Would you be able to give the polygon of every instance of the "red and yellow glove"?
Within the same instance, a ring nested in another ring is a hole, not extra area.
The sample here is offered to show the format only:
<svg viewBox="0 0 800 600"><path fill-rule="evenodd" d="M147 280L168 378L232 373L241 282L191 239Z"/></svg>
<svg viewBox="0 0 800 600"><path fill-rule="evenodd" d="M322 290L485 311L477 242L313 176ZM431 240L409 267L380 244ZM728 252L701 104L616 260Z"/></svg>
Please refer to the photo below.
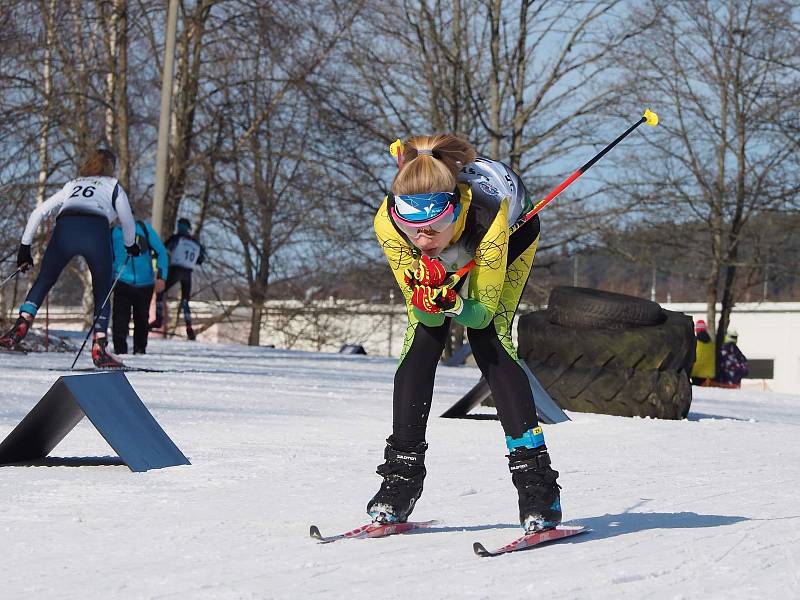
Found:
<svg viewBox="0 0 800 600"><path fill-rule="evenodd" d="M416 268L405 269L404 274L405 283L412 289L418 286L440 287L444 282L446 277L446 270L439 260L423 255L417 263Z"/></svg>
<svg viewBox="0 0 800 600"><path fill-rule="evenodd" d="M443 312L459 314L463 306L463 302L459 295L451 287L434 287L422 285L418 285L414 287L411 301L415 307L427 313L435 314Z"/></svg>

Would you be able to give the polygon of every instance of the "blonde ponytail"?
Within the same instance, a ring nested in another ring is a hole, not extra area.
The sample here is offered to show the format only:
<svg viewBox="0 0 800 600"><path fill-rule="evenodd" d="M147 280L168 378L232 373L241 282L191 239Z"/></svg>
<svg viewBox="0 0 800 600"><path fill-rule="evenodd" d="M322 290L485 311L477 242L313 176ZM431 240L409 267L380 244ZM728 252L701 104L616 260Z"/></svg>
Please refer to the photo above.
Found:
<svg viewBox="0 0 800 600"><path fill-rule="evenodd" d="M397 195L452 191L455 187L457 174L462 166L475 160L476 152L470 143L451 134L439 134L431 136L415 136L407 140L403 145L402 166L395 177L392 186L392 192Z"/></svg>

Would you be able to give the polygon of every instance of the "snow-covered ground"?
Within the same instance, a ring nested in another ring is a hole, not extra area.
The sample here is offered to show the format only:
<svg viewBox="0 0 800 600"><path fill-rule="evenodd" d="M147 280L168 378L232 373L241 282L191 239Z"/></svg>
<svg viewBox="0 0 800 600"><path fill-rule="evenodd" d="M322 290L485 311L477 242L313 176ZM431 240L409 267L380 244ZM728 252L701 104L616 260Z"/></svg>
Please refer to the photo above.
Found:
<svg viewBox="0 0 800 600"><path fill-rule="evenodd" d="M413 518L444 520L441 527L412 535L320 545L308 537L309 524L316 523L325 535L366 523L365 504L380 484L375 470L391 425L391 392L395 360L153 340L147 356L127 358L130 364L185 371L173 373L127 373L133 387L193 465L136 474L106 461L65 461L65 465L0 467L0 546L2 550L1 598L544 598L800 598L800 396L748 391L697 390L689 420L676 422L571 413L572 421L544 429L560 479L565 519L592 527L593 532L557 544L492 559L475 557L470 546L478 539L488 547L502 545L518 534L515 493L508 472L498 421L430 419L426 487ZM67 354L4 354L0 354L0 439L4 438L56 380L73 358ZM113 451L85 419L52 453L59 457L108 457ZM475 368L439 368L433 414L440 414L478 379Z"/></svg>

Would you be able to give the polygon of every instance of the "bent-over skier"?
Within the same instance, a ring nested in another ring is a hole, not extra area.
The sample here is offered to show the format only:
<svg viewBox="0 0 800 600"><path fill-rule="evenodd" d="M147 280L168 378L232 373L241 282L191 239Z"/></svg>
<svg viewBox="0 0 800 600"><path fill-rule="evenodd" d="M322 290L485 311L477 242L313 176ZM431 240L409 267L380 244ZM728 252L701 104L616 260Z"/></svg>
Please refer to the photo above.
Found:
<svg viewBox="0 0 800 600"><path fill-rule="evenodd" d="M512 481L518 492L520 522L527 532L553 528L561 522L560 489L536 414L532 391L512 341L512 321L533 264L540 228L538 216L525 222L510 235L511 226L532 207L520 177L504 163L479 157L468 142L448 134L412 137L398 147L398 173L374 220L375 233L406 300L408 321L402 353L393 386L393 430L384 451L385 462L376 471L384 478L379 490L369 502L366 510L376 522L406 522L422 492L425 475L426 423L430 412L435 372L453 320L465 326L476 362L490 387L505 436ZM447 277L474 258L477 266L455 286L443 285Z"/></svg>

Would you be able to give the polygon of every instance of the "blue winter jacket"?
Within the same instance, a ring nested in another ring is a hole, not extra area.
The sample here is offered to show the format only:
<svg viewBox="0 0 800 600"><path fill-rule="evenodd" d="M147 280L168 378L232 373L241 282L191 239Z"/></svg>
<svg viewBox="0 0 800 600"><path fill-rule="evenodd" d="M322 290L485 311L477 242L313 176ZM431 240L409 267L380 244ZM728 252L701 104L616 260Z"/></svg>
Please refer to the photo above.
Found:
<svg viewBox="0 0 800 600"><path fill-rule="evenodd" d="M136 239L141 251L140 255L136 257L131 257L120 277L120 282L136 287L152 286L155 282L152 259L155 255L159 279L166 280L168 272L169 254L158 235L149 223L136 220ZM112 231L112 240L114 260L114 276L118 275L124 264L127 256L121 226L115 226ZM142 227L146 227L146 234Z"/></svg>

